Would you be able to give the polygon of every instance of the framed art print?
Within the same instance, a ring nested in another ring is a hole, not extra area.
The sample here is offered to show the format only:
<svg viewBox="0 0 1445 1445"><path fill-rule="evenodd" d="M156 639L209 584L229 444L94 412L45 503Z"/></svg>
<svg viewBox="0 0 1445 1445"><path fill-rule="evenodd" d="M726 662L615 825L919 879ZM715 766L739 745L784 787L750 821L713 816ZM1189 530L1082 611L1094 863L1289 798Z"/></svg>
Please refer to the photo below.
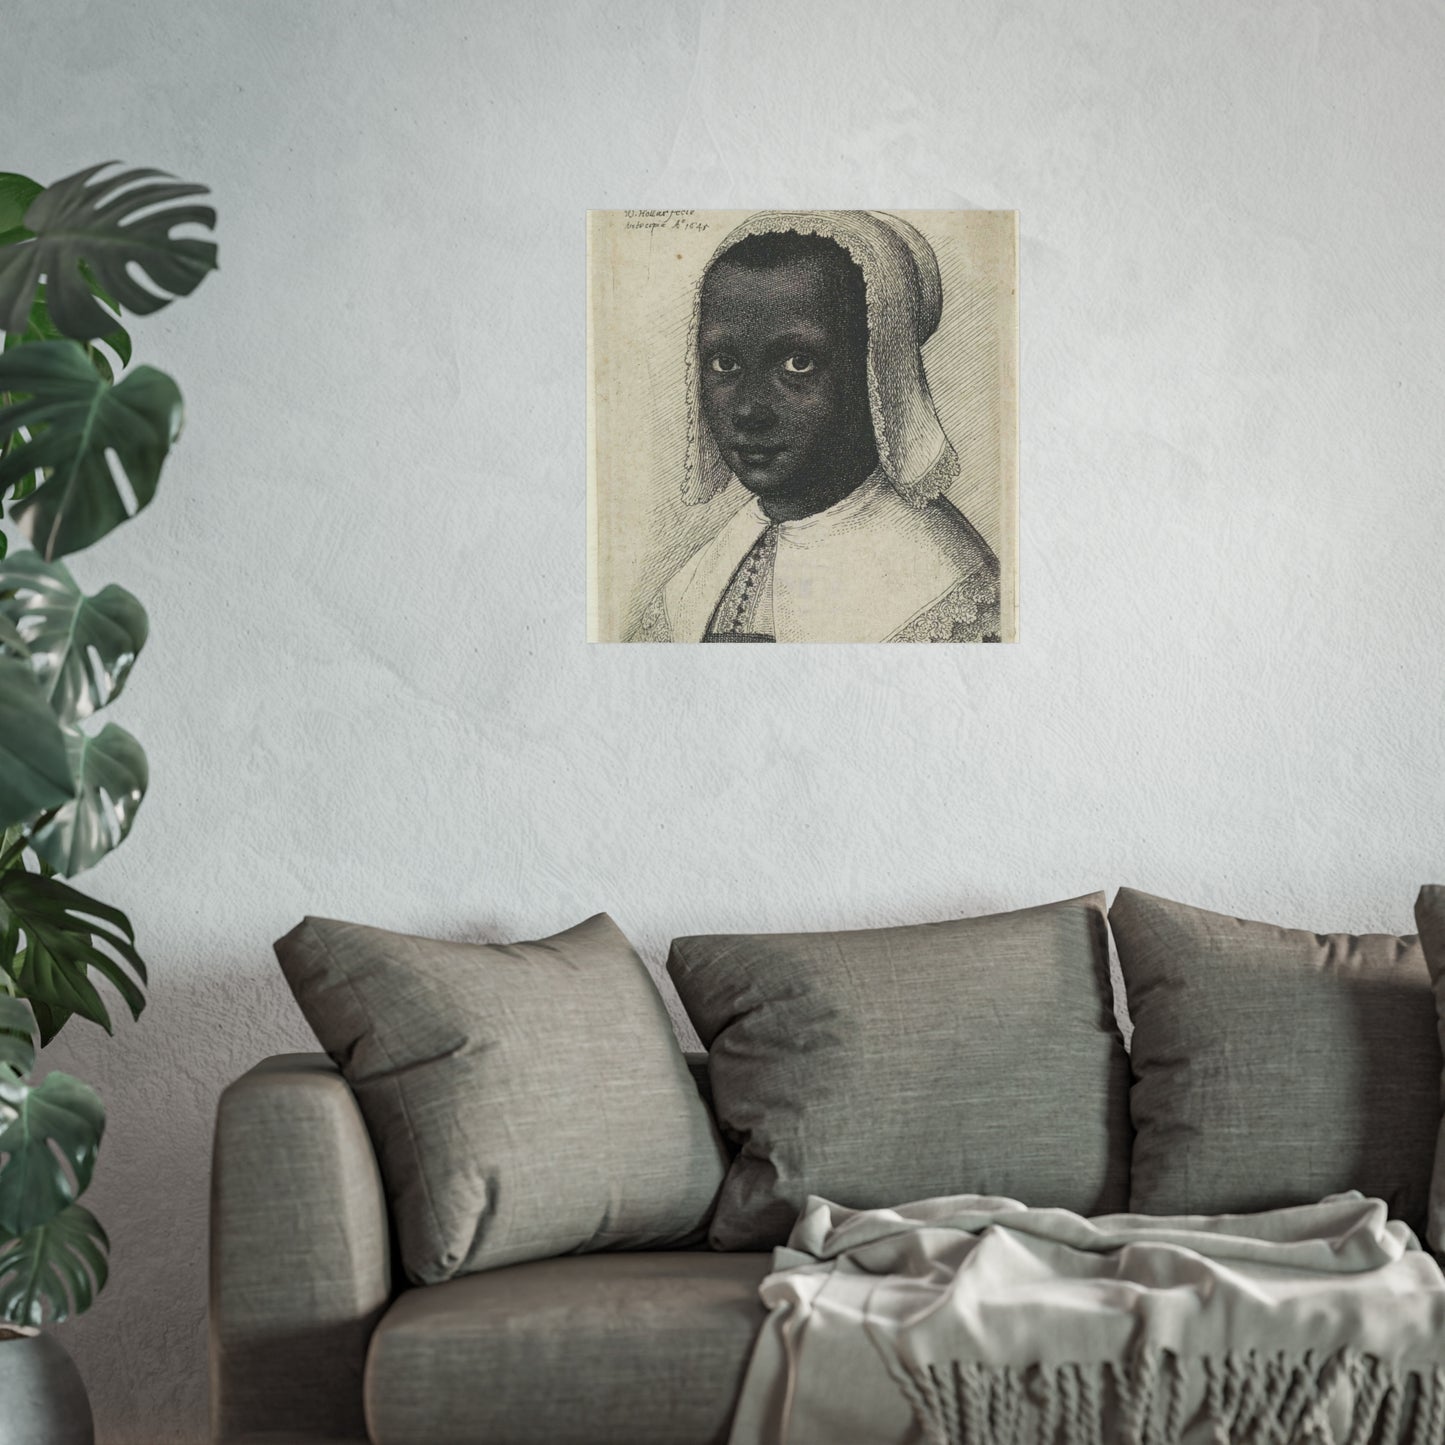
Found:
<svg viewBox="0 0 1445 1445"><path fill-rule="evenodd" d="M998 642L1017 637L1017 220L1014 212L768 211L601 211L589 213L589 640L614 642Z"/></svg>

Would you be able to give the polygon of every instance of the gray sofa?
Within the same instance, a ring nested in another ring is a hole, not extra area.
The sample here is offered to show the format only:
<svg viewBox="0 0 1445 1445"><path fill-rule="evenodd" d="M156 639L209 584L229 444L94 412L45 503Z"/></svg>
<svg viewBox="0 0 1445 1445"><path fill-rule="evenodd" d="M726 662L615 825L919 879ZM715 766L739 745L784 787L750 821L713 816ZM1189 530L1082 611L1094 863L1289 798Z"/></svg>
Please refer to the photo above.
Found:
<svg viewBox="0 0 1445 1445"><path fill-rule="evenodd" d="M402 1288L380 1175L362 1115L341 1073L325 1054L289 1054L262 1061L225 1091L218 1109L212 1178L210 1347L213 1438L217 1445L368 1445L722 1445L763 1310L756 1293L772 1253L720 1253L705 1248L577 1255L518 1264L420 1288ZM706 1056L687 1056L706 1099Z"/></svg>
<svg viewBox="0 0 1445 1445"><path fill-rule="evenodd" d="M1313 1202L1349 1188L1375 1199L1439 1249L1445 1241L1445 1151L1439 1150L1442 1059L1430 972L1417 936L1327 934L1241 920L1121 888L1108 914L1133 1029L1128 1055L1114 1017L1102 894L975 920L830 934L696 936L674 940L667 969L707 1054L681 1056L658 992L620 931L602 914L552 939L517 946L440 943L327 920L307 920L278 944L278 959L326 1052L268 1059L228 1087L219 1104L213 1168L210 1341L215 1445L725 1445L765 1313L757 1290L810 1195L862 1210L958 1194L997 1195L1088 1215L1238 1213ZM1445 979L1445 889L1422 894L1438 975ZM659 1226L642 1205L683 1201Z"/></svg>

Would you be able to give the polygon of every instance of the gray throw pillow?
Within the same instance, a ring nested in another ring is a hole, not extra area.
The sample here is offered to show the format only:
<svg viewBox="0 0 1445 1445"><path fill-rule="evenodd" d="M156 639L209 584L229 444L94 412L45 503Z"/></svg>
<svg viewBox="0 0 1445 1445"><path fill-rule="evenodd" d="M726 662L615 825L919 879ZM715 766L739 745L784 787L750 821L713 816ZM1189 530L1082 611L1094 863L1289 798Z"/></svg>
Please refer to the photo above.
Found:
<svg viewBox="0 0 1445 1445"><path fill-rule="evenodd" d="M1426 885L1421 890L1416 903L1415 915L1436 1002L1436 1017L1439 1043L1445 1049L1445 885ZM1427 1233L1429 1243L1437 1253L1445 1254L1445 1117L1438 1106L1436 1112L1440 1120L1435 1146L1433 1174L1429 1197ZM1437 1100L1445 1103L1445 1075L1439 1081Z"/></svg>
<svg viewBox="0 0 1445 1445"><path fill-rule="evenodd" d="M1412 936L1325 934L1246 921L1121 888L1110 912L1133 1028L1131 1106L1135 1130L1130 1208L1148 1214L1243 1212L1304 1203L1350 1188L1385 1200L1392 1214L1422 1231L1435 1144L1441 1062L1429 979L1419 940Z"/></svg>
<svg viewBox="0 0 1445 1445"><path fill-rule="evenodd" d="M685 937L673 941L667 968L709 1053L709 1068L718 1120L741 1150L730 1166L708 1239L719 1250L761 1249L782 1243L809 1193L861 1209L962 1192L1005 1195L1035 1206L1061 1206L1087 1213L1120 1210L1126 1201L1128 1169L1127 1062L1112 1010L1103 894L990 917L894 928L827 933Z"/></svg>
<svg viewBox="0 0 1445 1445"><path fill-rule="evenodd" d="M328 919L307 918L274 946L283 971L307 1021L352 1086L376 1148L407 1275L419 1284L513 1263L572 1252L685 1245L701 1239L727 1164L726 1150L692 1079L653 981L623 934L604 913L546 940L507 945L441 942Z"/></svg>

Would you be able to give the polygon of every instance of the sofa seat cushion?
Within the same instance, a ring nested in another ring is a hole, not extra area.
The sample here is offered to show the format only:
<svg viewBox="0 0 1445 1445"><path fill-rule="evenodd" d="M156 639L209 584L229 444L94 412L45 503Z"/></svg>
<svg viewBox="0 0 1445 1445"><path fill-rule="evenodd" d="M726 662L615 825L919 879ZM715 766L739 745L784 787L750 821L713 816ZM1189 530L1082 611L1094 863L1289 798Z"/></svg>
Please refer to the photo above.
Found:
<svg viewBox="0 0 1445 1445"><path fill-rule="evenodd" d="M693 1251L602 1253L529 1262L404 1292L391 1306L372 1338L365 1379L366 1418L374 1445L717 1445L725 1443L751 1349L765 1316L757 1288L771 1268L772 1254Z"/></svg>

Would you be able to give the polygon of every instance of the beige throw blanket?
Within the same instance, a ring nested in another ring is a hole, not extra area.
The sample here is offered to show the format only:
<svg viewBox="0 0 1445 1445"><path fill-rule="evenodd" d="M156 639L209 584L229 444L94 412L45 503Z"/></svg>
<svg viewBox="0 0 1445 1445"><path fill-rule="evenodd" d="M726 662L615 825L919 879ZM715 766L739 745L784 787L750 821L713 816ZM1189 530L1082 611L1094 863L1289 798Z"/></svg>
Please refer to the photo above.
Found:
<svg viewBox="0 0 1445 1445"><path fill-rule="evenodd" d="M760 1291L771 1311L749 1366L730 1441L736 1445L1445 1445L1445 1274L1381 1202L1349 1193L1309 1206L1246 1215L1205 1217L1081 1216L984 1196L955 1196L881 1210L852 1211L812 1197Z"/></svg>

